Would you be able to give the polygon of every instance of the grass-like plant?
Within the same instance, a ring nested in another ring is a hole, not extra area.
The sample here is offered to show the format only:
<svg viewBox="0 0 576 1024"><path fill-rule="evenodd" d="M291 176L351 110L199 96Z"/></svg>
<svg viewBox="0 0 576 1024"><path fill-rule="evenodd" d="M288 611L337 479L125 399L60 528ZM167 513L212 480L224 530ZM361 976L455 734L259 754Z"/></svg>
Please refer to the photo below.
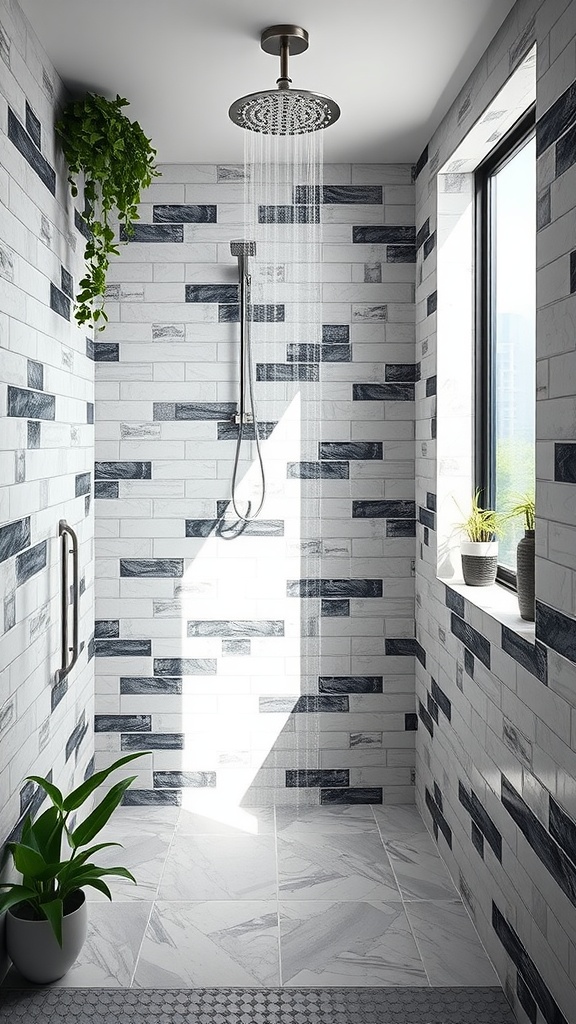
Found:
<svg viewBox="0 0 576 1024"><path fill-rule="evenodd" d="M121 111L129 102L117 95L115 101L89 92L84 98L68 105L56 127L69 168L69 181L73 198L78 195L77 175L84 174L84 210L82 216L91 234L85 248L86 275L80 280L74 315L79 325L96 326L99 321L109 319L102 305L95 306L96 299L104 297L110 257L118 254L114 231L109 222L112 212L116 210L119 221L125 227L127 238L133 232L132 223L139 218L138 209L141 190L151 184L152 179L160 174L154 167L156 151L138 123L130 121Z"/></svg>
<svg viewBox="0 0 576 1024"><path fill-rule="evenodd" d="M516 503L507 513L507 518L513 518L521 516L524 518L525 526L526 530L535 530L535 497L531 491L519 496Z"/></svg>
<svg viewBox="0 0 576 1024"><path fill-rule="evenodd" d="M495 510L482 508L479 501L481 492L478 488L473 495L471 506L471 511L468 517L457 525L459 530L467 535L468 539L472 542L491 542L501 535L503 529L504 517Z"/></svg>
<svg viewBox="0 0 576 1024"><path fill-rule="evenodd" d="M111 893L103 877L113 875L136 881L131 873L124 867L99 868L92 860L93 855L105 848L122 844L109 842L88 846L106 824L136 776L128 777L115 784L86 818L71 831L68 823L71 815L83 805L112 772L145 753L139 752L121 758L108 768L94 774L66 797L56 786L43 777L30 776L29 780L41 787L53 804L33 822L29 814L25 820L20 841L7 844L16 869L22 876L21 882L0 882L0 888L8 890L0 895L0 913L24 904L25 915L32 920L48 920L61 947L63 916L78 891L89 885L112 899ZM67 840L68 850L63 853L63 839Z"/></svg>

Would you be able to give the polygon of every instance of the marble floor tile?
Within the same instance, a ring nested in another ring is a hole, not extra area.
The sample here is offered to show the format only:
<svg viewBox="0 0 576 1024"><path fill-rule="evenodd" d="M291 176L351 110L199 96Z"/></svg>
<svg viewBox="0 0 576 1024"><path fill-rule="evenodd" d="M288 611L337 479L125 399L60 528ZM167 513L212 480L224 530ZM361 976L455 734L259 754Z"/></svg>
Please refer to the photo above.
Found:
<svg viewBox="0 0 576 1024"><path fill-rule="evenodd" d="M76 962L64 977L52 983L50 987L130 987L141 945L153 904L141 902L129 904L108 902L104 904L91 904L88 909L88 932L86 941ZM38 987L24 982L16 969L12 967L3 983L7 987Z"/></svg>
<svg viewBox="0 0 576 1024"><path fill-rule="evenodd" d="M424 986L429 983L404 910L400 902L290 902L280 900L281 960L282 984L288 986Z"/></svg>
<svg viewBox="0 0 576 1024"><path fill-rule="evenodd" d="M190 835L198 835L245 836L274 835L274 808L257 809L259 808L216 807L213 812L202 813L182 809L177 828L178 832Z"/></svg>
<svg viewBox="0 0 576 1024"><path fill-rule="evenodd" d="M385 844L417 834L428 834L426 827L415 805L399 805L389 806L384 805L373 807L375 819Z"/></svg>
<svg viewBox="0 0 576 1024"><path fill-rule="evenodd" d="M256 987L276 987L279 983L279 933L276 901L263 901L192 903L168 903L159 901L155 905L142 947L133 986L140 988L153 987L165 988L225 986Z"/></svg>
<svg viewBox="0 0 576 1024"><path fill-rule="evenodd" d="M99 842L119 842L121 846L108 848L97 853L93 859L99 866L108 867L119 865L125 867L132 872L136 880L136 885L127 880L111 876L105 879L116 901L153 900L156 896L160 880L174 831L168 830L161 826L139 820L136 828L131 824L128 829L124 824L112 824L102 831L98 838ZM86 888L86 898L90 903L107 901L107 897L92 888Z"/></svg>
<svg viewBox="0 0 576 1024"><path fill-rule="evenodd" d="M459 895L431 837L427 833L413 836L408 839L388 843L386 847L395 876L404 900L429 900L458 899Z"/></svg>
<svg viewBox="0 0 576 1024"><path fill-rule="evenodd" d="M129 823L142 821L148 824L161 825L170 828L174 828L178 822L181 811L180 807L174 807L168 806L164 807L147 805L141 805L137 806L120 806L114 812L113 816L110 820L111 825L118 823Z"/></svg>
<svg viewBox="0 0 576 1024"><path fill-rule="evenodd" d="M280 897L284 899L346 901L369 900L399 900L400 896L387 855L378 834L329 834L317 833L312 835L279 836L277 841L279 884Z"/></svg>
<svg viewBox="0 0 576 1024"><path fill-rule="evenodd" d="M377 832L377 827L372 809L369 805L342 805L331 807L294 807L284 806L276 808L276 827L278 836L285 836L322 833L327 834Z"/></svg>
<svg viewBox="0 0 576 1024"><path fill-rule="evenodd" d="M436 902L406 902L405 908L431 984L435 986L490 986L499 985L499 981L468 915L462 903L446 901Z"/></svg>
<svg viewBox="0 0 576 1024"><path fill-rule="evenodd" d="M274 837L268 836L233 838L226 836L190 836L178 833L173 841L159 888L159 898L163 900L240 900L273 899L277 898L277 881Z"/></svg>

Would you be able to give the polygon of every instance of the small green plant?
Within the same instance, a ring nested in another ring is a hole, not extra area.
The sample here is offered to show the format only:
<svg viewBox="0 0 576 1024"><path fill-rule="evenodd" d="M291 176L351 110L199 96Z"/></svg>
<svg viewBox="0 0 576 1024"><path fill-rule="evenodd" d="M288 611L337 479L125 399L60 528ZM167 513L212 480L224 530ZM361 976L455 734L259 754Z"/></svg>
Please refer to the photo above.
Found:
<svg viewBox="0 0 576 1024"><path fill-rule="evenodd" d="M112 875L123 877L135 882L133 875L124 867L101 868L91 861L92 856L104 848L122 845L118 843L101 843L85 849L106 824L136 776L124 779L114 785L83 822L70 831L68 823L71 815L80 808L112 772L145 753L141 752L122 757L108 768L94 774L66 797L46 778L34 776L28 778L44 790L53 804L33 822L29 814L25 820L20 841L7 844L16 869L23 876L20 883L0 883L0 888L8 890L0 895L0 913L20 905L31 920L49 920L58 942L62 947L62 923L64 913L76 893L85 886L92 886L112 900L112 895L102 877ZM70 849L69 857L63 856L62 848L64 836Z"/></svg>
<svg viewBox="0 0 576 1024"><path fill-rule="evenodd" d="M521 516L524 518L525 526L525 530L535 530L535 499L533 493L529 492L519 496L516 503L507 513L507 518L513 518Z"/></svg>
<svg viewBox="0 0 576 1024"><path fill-rule="evenodd" d="M480 489L476 489L472 499L471 510L468 518L456 525L460 531L467 534L468 538L471 542L491 542L502 534L504 517L494 510L482 508L479 503Z"/></svg>
<svg viewBox="0 0 576 1024"><path fill-rule="evenodd" d="M159 174L154 165L156 153L138 122L131 122L121 111L129 102L117 95L115 101L89 92L84 98L68 105L56 127L69 168L69 181L73 198L78 195L77 175L84 174L84 204L83 218L91 234L85 248L86 276L81 279L76 297L75 317L79 325L96 326L98 321L108 319L103 307L94 305L96 299L104 297L110 257L118 254L114 231L109 222L114 208L128 238L133 231L132 223L139 218L137 209L141 191Z"/></svg>

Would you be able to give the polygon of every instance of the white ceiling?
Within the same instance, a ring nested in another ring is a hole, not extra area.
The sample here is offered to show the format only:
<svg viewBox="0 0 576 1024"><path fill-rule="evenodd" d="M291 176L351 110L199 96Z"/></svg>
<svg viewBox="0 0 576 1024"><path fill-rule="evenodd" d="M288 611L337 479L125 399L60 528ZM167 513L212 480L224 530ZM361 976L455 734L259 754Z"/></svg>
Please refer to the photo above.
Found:
<svg viewBox="0 0 576 1024"><path fill-rule="evenodd" d="M507 14L515 0L48 0L19 0L59 74L72 86L114 96L117 92L129 99L128 117L138 120L157 148L160 162L221 163L243 161L243 131L229 121L227 113L231 101L244 94L274 87L279 72L278 59L261 51L259 43L261 31L272 24L290 22L303 25L310 33L310 49L290 62L293 85L329 94L341 105L341 119L325 133L325 159L329 162L414 162Z"/></svg>

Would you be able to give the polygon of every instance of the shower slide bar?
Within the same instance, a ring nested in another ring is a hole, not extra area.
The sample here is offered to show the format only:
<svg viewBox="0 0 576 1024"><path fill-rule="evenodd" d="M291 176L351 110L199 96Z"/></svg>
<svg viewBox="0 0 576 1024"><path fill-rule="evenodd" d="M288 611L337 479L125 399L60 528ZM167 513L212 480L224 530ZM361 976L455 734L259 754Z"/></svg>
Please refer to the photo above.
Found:
<svg viewBox="0 0 576 1024"><path fill-rule="evenodd" d="M78 660L79 652L79 562L78 537L74 530L63 518L59 523L59 535L61 539L61 644L62 650L61 655L62 661L60 669L56 673L56 682L62 682L70 672ZM73 576L72 583L72 642L70 646L69 638L69 606L70 596L69 573L69 560L72 555ZM71 541L71 548L68 547L68 536Z"/></svg>

